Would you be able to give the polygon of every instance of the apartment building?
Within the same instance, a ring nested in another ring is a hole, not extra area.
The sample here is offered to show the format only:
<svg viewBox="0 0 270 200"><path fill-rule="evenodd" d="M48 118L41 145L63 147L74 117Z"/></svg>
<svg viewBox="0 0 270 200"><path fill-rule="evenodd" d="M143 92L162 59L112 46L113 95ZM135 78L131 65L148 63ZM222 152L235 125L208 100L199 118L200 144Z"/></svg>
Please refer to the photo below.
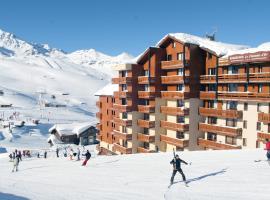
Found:
<svg viewBox="0 0 270 200"><path fill-rule="evenodd" d="M269 97L269 85L265 82L251 82L251 74L261 70L268 74L267 61L263 60L264 64L258 64L258 68L253 69L249 66L252 61L245 63L236 61L237 55L229 53L245 52L246 46L227 44L183 33L167 34L160 40L155 47L149 47L133 62L115 66L114 70L118 71L118 77L112 78L112 83L118 85L118 91L113 93L114 102L112 108L113 112L112 119L113 126L111 134L114 139L109 145L111 151L117 154L144 153L161 151L184 150L217 149L231 149L245 147L255 147L261 145L260 141L266 136L268 125L256 124L260 117L265 122L268 105L263 101ZM251 94L244 101L242 97L233 100L233 91L239 88L240 95L240 89L247 88L264 91L267 98L258 103L256 98L248 104L248 113L243 110ZM242 77L242 70L248 69L246 82L236 77L236 67ZM251 119L254 115L254 107L259 103L259 110L257 119ZM249 132L254 130L251 120L257 125L261 127L261 131ZM101 138L101 146L106 147L109 143ZM248 125L250 129L244 130L243 125ZM255 55L256 67L258 60ZM232 80L233 76L235 81L227 82Z"/></svg>

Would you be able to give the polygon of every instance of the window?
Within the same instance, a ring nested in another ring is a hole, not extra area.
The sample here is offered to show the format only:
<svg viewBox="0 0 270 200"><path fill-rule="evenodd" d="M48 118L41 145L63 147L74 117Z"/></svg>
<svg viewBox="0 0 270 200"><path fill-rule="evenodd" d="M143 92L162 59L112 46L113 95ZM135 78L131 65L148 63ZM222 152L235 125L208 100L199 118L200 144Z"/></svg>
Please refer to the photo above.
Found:
<svg viewBox="0 0 270 200"><path fill-rule="evenodd" d="M126 118L128 117L127 112L123 112L122 115L123 120L124 119L128 119Z"/></svg>
<svg viewBox="0 0 270 200"><path fill-rule="evenodd" d="M109 110L107 110L107 116L109 114Z"/></svg>
<svg viewBox="0 0 270 200"><path fill-rule="evenodd" d="M208 117L208 124L217 124L217 117Z"/></svg>
<svg viewBox="0 0 270 200"><path fill-rule="evenodd" d="M179 68L178 71L178 75L183 76L183 68Z"/></svg>
<svg viewBox="0 0 270 200"><path fill-rule="evenodd" d="M144 141L143 146L145 149L149 149L149 143L145 142Z"/></svg>
<svg viewBox="0 0 270 200"><path fill-rule="evenodd" d="M262 73L262 66L259 66L258 69L258 73Z"/></svg>
<svg viewBox="0 0 270 200"><path fill-rule="evenodd" d="M257 131L261 131L261 122L257 122Z"/></svg>
<svg viewBox="0 0 270 200"><path fill-rule="evenodd" d="M144 128L143 131L143 133L148 135L149 133L149 129L148 128Z"/></svg>
<svg viewBox="0 0 270 200"><path fill-rule="evenodd" d="M261 112L261 104L259 102L257 105L257 112Z"/></svg>
<svg viewBox="0 0 270 200"><path fill-rule="evenodd" d="M236 110L237 108L237 102L235 101L227 101L227 103L226 108L230 110Z"/></svg>
<svg viewBox="0 0 270 200"><path fill-rule="evenodd" d="M217 139L217 135L214 133L207 133L207 140L214 141L218 140Z"/></svg>
<svg viewBox="0 0 270 200"><path fill-rule="evenodd" d="M183 91L184 89L184 85L182 84L178 84L177 87L177 91Z"/></svg>
<svg viewBox="0 0 270 200"><path fill-rule="evenodd" d="M127 77L127 71L121 71L121 76L123 77Z"/></svg>
<svg viewBox="0 0 270 200"><path fill-rule="evenodd" d="M168 54L170 55L167 55L167 61L171 61L172 59L172 55Z"/></svg>
<svg viewBox="0 0 270 200"><path fill-rule="evenodd" d="M175 48L176 47L176 43L174 42L172 42L172 47Z"/></svg>
<svg viewBox="0 0 270 200"><path fill-rule="evenodd" d="M227 136L226 137L226 144L235 145L236 145L236 138L231 137Z"/></svg>
<svg viewBox="0 0 270 200"><path fill-rule="evenodd" d="M247 120L244 120L243 123L243 128L246 129L247 129Z"/></svg>
<svg viewBox="0 0 270 200"><path fill-rule="evenodd" d="M248 103L244 103L244 111L247 111L248 109Z"/></svg>
<svg viewBox="0 0 270 200"><path fill-rule="evenodd" d="M182 100L177 100L177 107L183 107L184 105L184 101Z"/></svg>
<svg viewBox="0 0 270 200"><path fill-rule="evenodd" d="M184 139L184 133L179 131L177 131L176 134L176 138L179 139Z"/></svg>
<svg viewBox="0 0 270 200"><path fill-rule="evenodd" d="M208 74L211 75L216 75L216 68L209 68L208 70Z"/></svg>
<svg viewBox="0 0 270 200"><path fill-rule="evenodd" d="M182 60L180 61L184 60L184 54L182 53L177 53L177 60Z"/></svg>
<svg viewBox="0 0 270 200"><path fill-rule="evenodd" d="M258 92L261 93L262 91L262 84L258 84Z"/></svg>
<svg viewBox="0 0 270 200"><path fill-rule="evenodd" d="M236 92L238 89L238 85L233 83L229 83L231 84L228 84L228 91L231 92Z"/></svg>
<svg viewBox="0 0 270 200"><path fill-rule="evenodd" d="M123 133L127 133L127 129L126 126L122 126L122 131Z"/></svg>
<svg viewBox="0 0 270 200"><path fill-rule="evenodd" d="M228 74L238 74L238 67L234 66L229 66L228 69Z"/></svg>
<svg viewBox="0 0 270 200"><path fill-rule="evenodd" d="M142 105L149 105L149 99L145 99L143 103L145 103Z"/></svg>
<svg viewBox="0 0 270 200"><path fill-rule="evenodd" d="M217 108L217 102L212 100L209 100L208 103L208 108Z"/></svg>
<svg viewBox="0 0 270 200"><path fill-rule="evenodd" d="M121 100L122 105L127 105L127 100L124 98L122 99Z"/></svg>
<svg viewBox="0 0 270 200"><path fill-rule="evenodd" d="M215 84L209 84L208 87L208 91L216 91L216 87L217 88Z"/></svg>
<svg viewBox="0 0 270 200"><path fill-rule="evenodd" d="M226 119L226 126L235 127L236 127L237 123L237 120L235 119Z"/></svg>
<svg viewBox="0 0 270 200"><path fill-rule="evenodd" d="M177 116L177 123L185 123L185 117L183 116Z"/></svg>
<svg viewBox="0 0 270 200"><path fill-rule="evenodd" d="M247 138L243 138L243 146L247 146Z"/></svg>
<svg viewBox="0 0 270 200"><path fill-rule="evenodd" d="M144 120L149 120L150 119L149 114L146 114L145 112L144 116Z"/></svg>
<svg viewBox="0 0 270 200"><path fill-rule="evenodd" d="M144 76L149 76L149 70L144 70Z"/></svg>
<svg viewBox="0 0 270 200"><path fill-rule="evenodd" d="M128 85L124 84L120 86L122 87L122 91L127 91L127 86Z"/></svg>
<svg viewBox="0 0 270 200"><path fill-rule="evenodd" d="M144 91L150 91L150 88L148 84L145 84L144 87Z"/></svg>
<svg viewBox="0 0 270 200"><path fill-rule="evenodd" d="M247 92L248 90L248 84L244 84L244 92Z"/></svg>

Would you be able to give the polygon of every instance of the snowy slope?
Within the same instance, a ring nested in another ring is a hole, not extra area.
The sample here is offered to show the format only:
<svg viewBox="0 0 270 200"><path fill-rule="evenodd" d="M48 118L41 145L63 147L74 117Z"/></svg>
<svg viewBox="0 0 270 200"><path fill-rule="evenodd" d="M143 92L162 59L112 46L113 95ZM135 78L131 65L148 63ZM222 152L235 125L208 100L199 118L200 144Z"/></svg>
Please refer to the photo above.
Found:
<svg viewBox="0 0 270 200"><path fill-rule="evenodd" d="M255 163L254 159L264 159L265 153L263 150L240 150L236 151L213 151L191 152L179 152L181 158L193 164L187 166L183 164L183 170L187 178L189 187L184 186L178 173L175 178L176 183L168 188L169 181L173 167L168 163L172 158L172 153L142 154L106 157L102 156L95 157L89 161L89 165L85 167L81 167L81 162L74 161L70 161L66 158L61 158L57 159L51 156L46 160L42 158L38 159L34 158L20 163L20 171L16 173L11 173L12 165L5 156L7 154L2 154L0 160L0 199L15 199L14 195L21 199L57 200L61 199L70 200L74 199L109 200L159 200L163 199L172 200L186 199L197 200L226 200L230 199L245 200L252 200L256 199L265 200L269 200L269 173L270 167L267 162L261 162Z"/></svg>

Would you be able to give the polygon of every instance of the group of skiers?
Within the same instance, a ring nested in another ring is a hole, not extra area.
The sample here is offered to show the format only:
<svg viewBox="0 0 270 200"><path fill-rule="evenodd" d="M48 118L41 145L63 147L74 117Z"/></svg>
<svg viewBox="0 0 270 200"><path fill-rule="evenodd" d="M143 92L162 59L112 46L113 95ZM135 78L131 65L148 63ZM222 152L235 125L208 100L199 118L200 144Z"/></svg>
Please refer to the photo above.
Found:
<svg viewBox="0 0 270 200"><path fill-rule="evenodd" d="M13 167L12 172L17 171L18 171L19 162L22 161L22 154L20 150L19 152L16 148L15 151L9 154L10 161L13 162Z"/></svg>

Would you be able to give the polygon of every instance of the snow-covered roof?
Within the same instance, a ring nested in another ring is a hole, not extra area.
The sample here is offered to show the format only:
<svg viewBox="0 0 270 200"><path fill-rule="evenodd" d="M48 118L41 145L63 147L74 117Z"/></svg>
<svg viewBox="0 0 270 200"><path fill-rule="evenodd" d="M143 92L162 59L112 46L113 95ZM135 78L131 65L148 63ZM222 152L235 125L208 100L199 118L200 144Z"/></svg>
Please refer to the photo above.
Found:
<svg viewBox="0 0 270 200"><path fill-rule="evenodd" d="M207 38L203 38L201 37L188 34L184 33L170 33L165 36L158 42L156 46L160 46L164 40L165 40L169 37L183 43L198 45L201 48L211 52L217 55L218 56L222 56L228 54L229 52L239 50L246 49L249 47L245 45L240 45L225 43L216 41L212 41Z"/></svg>
<svg viewBox="0 0 270 200"><path fill-rule="evenodd" d="M83 123L79 123L63 124L57 124L50 128L49 131L49 132L53 132L51 131L56 130L59 134L61 136L73 135L75 134L79 136L79 135L92 126L95 126L95 123L93 122L87 122Z"/></svg>
<svg viewBox="0 0 270 200"><path fill-rule="evenodd" d="M98 96L113 96L113 93L116 91L118 91L118 85L116 84L111 84L111 83L105 86L105 87L98 91L93 95Z"/></svg>

